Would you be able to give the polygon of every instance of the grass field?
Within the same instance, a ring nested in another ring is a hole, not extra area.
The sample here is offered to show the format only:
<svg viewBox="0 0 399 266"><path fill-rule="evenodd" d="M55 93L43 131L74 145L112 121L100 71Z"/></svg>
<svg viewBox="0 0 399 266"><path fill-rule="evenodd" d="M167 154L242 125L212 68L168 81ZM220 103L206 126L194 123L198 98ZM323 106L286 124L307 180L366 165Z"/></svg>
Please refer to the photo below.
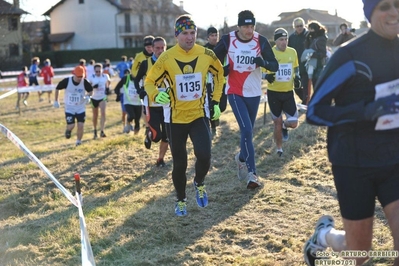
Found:
<svg viewBox="0 0 399 266"><path fill-rule="evenodd" d="M87 109L85 132L82 145L75 148L76 128L69 140L64 138L65 125L63 108L55 109L47 102L38 103L37 93L31 93L28 106L21 108L21 114L15 110L16 94L0 101L0 122L18 136L68 190L74 191L74 172L81 174L84 203L83 208L96 265L303 265L302 249L305 242L313 232L314 224L321 215L328 214L336 217L336 228L342 228L335 189L326 153L325 128L306 125L304 112L300 114L300 124L298 128L290 131L290 141L283 144L284 156L280 158L276 156L273 140L273 126L268 110L266 124L263 123L263 103L260 107L254 133L256 152L257 171L263 184L261 188L254 191L247 190L245 185L237 179L234 157L238 150L239 140L238 127L229 106L222 115L220 128L213 140L211 168L206 179L206 184L209 197L209 207L202 209L197 207L194 196L195 192L191 184L194 173L194 156L192 146L188 145L189 163L187 171L188 217L174 217L174 205L175 195L171 179L172 162L169 151L166 156L167 168L158 168L154 165L158 155L158 144L153 144L150 151L143 146L144 129L137 135L122 133L120 106L115 100L115 95L111 95L107 106L106 138L92 140L91 109ZM79 265L81 261L81 249L78 211L47 176L4 136L0 135L0 265ZM373 244L373 250L391 250L393 246L390 232L380 206L376 211ZM391 265L393 260L384 258L373 258L366 265Z"/></svg>

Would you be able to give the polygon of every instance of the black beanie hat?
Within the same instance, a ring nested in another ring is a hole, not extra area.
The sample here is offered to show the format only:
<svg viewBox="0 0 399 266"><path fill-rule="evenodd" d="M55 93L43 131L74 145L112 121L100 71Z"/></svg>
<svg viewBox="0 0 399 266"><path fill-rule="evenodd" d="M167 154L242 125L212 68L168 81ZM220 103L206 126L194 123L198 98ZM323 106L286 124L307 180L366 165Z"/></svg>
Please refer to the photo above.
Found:
<svg viewBox="0 0 399 266"><path fill-rule="evenodd" d="M144 46L152 45L152 43L154 39L154 37L152 36L146 36L144 39Z"/></svg>
<svg viewBox="0 0 399 266"><path fill-rule="evenodd" d="M208 27L207 34L208 36L213 33L217 33L218 32L216 28L214 27L210 27L209 29Z"/></svg>
<svg viewBox="0 0 399 266"><path fill-rule="evenodd" d="M288 36L288 32L283 28L279 28L275 30L274 35L274 41L275 41L280 38L282 37L286 37Z"/></svg>

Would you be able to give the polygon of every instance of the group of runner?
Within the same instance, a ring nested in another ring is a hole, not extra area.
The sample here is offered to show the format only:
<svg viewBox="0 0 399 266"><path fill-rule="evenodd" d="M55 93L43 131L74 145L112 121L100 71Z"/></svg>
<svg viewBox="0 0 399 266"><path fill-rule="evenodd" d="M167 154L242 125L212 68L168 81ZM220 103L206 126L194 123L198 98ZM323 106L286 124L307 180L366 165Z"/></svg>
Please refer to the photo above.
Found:
<svg viewBox="0 0 399 266"><path fill-rule="evenodd" d="M43 85L51 86L52 82L52 78L54 77L54 71L51 65L50 59L46 59L44 62L44 65L42 69L39 68L40 61L39 57L32 57L31 64L28 70L28 66L23 66L20 73L17 76L17 100L15 109L18 111L20 110L20 105L21 99L25 106L29 106L27 100L30 94L29 92L20 92L18 91L28 86L39 86L38 77L43 77ZM46 91L47 95L47 99L50 104L52 102L51 97L52 92L52 88L48 88ZM41 102L45 99L42 98L43 91L39 90L38 92L39 102Z"/></svg>
<svg viewBox="0 0 399 266"><path fill-rule="evenodd" d="M152 38L147 44L153 48L131 70L127 69L115 89L126 110L129 123L141 116L142 101L147 119L145 145L150 148L152 142L161 141L158 161L162 160L169 145L173 161L172 180L176 193L175 216L187 216L187 139L191 139L196 159L193 183L196 201L199 207L204 208L209 204L205 181L211 163L211 121L217 121L221 114L221 99L225 92L240 129L240 145L235 158L238 179L245 181L247 189L254 189L262 186L256 169L255 150L252 139L255 121L262 93L261 84L262 78L268 81L268 101L274 124L274 135L277 156L283 156L282 141L288 140L288 128L295 128L298 124L298 116L294 98L294 90L301 87L300 57L295 49L288 46L288 31L280 27L273 32L275 44L273 48L267 39L255 31L255 16L251 11L245 10L238 13L238 29L225 35L210 49L196 44L197 27L192 17L188 15L179 16L175 22L175 36L178 43L166 51L166 41L161 37ZM309 123L328 127L328 149L333 171L345 231L335 230L332 216L322 216L317 223L315 232L305 245L304 255L307 265L315 265L319 259L317 253L331 246L335 251L346 250L371 250L373 216L376 197L382 203L394 240L394 249L399 250L399 170L399 149L395 149L398 128L396 124L388 126L378 119L385 115L394 115L398 113L399 93L390 89L397 88L399 77L399 2L395 0L363 0L365 15L372 26L368 33L339 48L319 74L306 116ZM77 66L74 72L74 76L63 80L57 85L55 107L59 107L58 101L59 89L65 89L64 99L67 124L66 137L70 137L75 118L78 122L78 138L77 145L81 144L79 124L84 122L84 109L85 103L94 90L105 89L104 81L83 79L83 67ZM323 31L322 27L316 23L311 25L310 32ZM314 33L307 37L307 42L320 36ZM298 18L293 26L304 27ZM140 124L136 123L132 131L139 131ZM360 264L368 258L354 258ZM210 29L207 34L215 34L215 29ZM136 102L140 112L133 110ZM398 257L394 264L399 265ZM373 54L366 53L372 50Z"/></svg>

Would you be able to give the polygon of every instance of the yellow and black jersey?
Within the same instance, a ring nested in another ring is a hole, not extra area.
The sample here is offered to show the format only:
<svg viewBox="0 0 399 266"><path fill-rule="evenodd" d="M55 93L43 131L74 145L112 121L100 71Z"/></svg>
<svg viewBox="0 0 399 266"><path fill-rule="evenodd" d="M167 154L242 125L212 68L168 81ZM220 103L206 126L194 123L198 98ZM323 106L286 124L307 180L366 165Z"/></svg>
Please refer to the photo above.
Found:
<svg viewBox="0 0 399 266"><path fill-rule="evenodd" d="M223 73L223 67L213 51L197 44L188 52L184 51L178 44L162 53L148 73L144 85L145 89L151 101L155 101L155 98L158 93L158 89L165 80L170 87L169 94L171 101L170 105L171 109L170 120L173 123L189 123L201 117L205 117L208 104L206 94L206 77L209 71L214 75L214 81L215 85L212 100L219 102L222 92L224 80Z"/></svg>
<svg viewBox="0 0 399 266"><path fill-rule="evenodd" d="M151 56L149 56L145 55L144 52L139 52L141 53L136 54L131 70L131 75L132 73L133 77L136 77L138 71L141 63L145 60Z"/></svg>

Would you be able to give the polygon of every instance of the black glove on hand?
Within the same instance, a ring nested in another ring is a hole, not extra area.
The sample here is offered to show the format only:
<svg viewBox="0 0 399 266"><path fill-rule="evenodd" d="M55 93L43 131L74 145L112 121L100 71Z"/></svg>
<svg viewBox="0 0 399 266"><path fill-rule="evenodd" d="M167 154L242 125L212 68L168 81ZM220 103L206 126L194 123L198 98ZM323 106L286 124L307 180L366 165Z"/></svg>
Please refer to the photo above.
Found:
<svg viewBox="0 0 399 266"><path fill-rule="evenodd" d="M369 103L365 106L364 115L365 119L367 120L371 120L371 121L375 120L381 116L389 114L395 114L399 112L399 95L395 94L391 94L391 95L384 97L378 99L373 102Z"/></svg>
<svg viewBox="0 0 399 266"><path fill-rule="evenodd" d="M145 88L140 88L139 93L140 100L141 98L143 100L147 94L145 90L143 89Z"/></svg>
<svg viewBox="0 0 399 266"><path fill-rule="evenodd" d="M294 80L294 88L297 89L301 87L301 80L299 76L297 75L295 75Z"/></svg>
<svg viewBox="0 0 399 266"><path fill-rule="evenodd" d="M97 84L93 85L93 88L98 88L99 86L100 85Z"/></svg>
<svg viewBox="0 0 399 266"><path fill-rule="evenodd" d="M120 94L117 94L116 98L116 102L120 102L121 101Z"/></svg>
<svg viewBox="0 0 399 266"><path fill-rule="evenodd" d="M110 95L111 94L110 89L111 88L105 88L105 93L106 95Z"/></svg>
<svg viewBox="0 0 399 266"><path fill-rule="evenodd" d="M224 74L224 78L225 77L229 75L229 65L227 65L223 67L224 72L223 76Z"/></svg>
<svg viewBox="0 0 399 266"><path fill-rule="evenodd" d="M254 58L254 63L261 67L265 67L266 65L266 64L262 57L258 57Z"/></svg>
<svg viewBox="0 0 399 266"><path fill-rule="evenodd" d="M267 74L266 73L265 78L269 83L270 84L272 84L275 80L275 73L269 73L271 74Z"/></svg>

